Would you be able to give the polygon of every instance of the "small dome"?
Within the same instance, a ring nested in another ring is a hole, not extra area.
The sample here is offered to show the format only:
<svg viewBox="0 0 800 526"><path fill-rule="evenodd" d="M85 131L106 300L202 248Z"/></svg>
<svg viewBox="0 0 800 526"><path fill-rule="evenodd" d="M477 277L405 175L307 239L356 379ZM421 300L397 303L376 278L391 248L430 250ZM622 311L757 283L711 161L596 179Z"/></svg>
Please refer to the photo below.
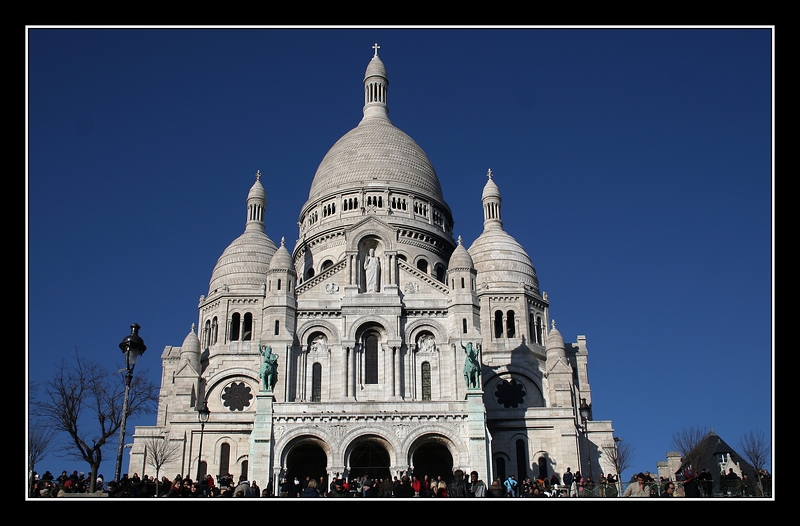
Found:
<svg viewBox="0 0 800 526"><path fill-rule="evenodd" d="M365 79L366 79L372 76L380 76L388 79L387 72L384 64L377 54L375 54L370 61L367 67L365 74Z"/></svg>
<svg viewBox="0 0 800 526"><path fill-rule="evenodd" d="M264 188L260 181L261 174L259 169L256 175L256 180L250 190L248 194L248 201L255 198L264 200L266 204L266 193Z"/></svg>
<svg viewBox="0 0 800 526"><path fill-rule="evenodd" d="M190 332L185 338L181 348L181 358L187 360L194 369L199 373L201 369L201 345L198 337L195 331L195 325L192 324Z"/></svg>
<svg viewBox="0 0 800 526"><path fill-rule="evenodd" d="M285 238L281 238L281 245L273 255L270 265L270 270L289 270L293 268L293 264L291 256L285 246Z"/></svg>
<svg viewBox="0 0 800 526"><path fill-rule="evenodd" d="M272 257L278 249L272 240L263 232L252 230L244 233L231 243L225 250L218 260L211 277L209 288L209 295L214 293L227 291L260 293L262 285L266 283L266 275Z"/></svg>
<svg viewBox="0 0 800 526"><path fill-rule="evenodd" d="M472 258L477 274L477 279L480 284L485 281L493 285L508 286L517 289L520 283L530 286L538 293L539 289L538 277L530 258L521 245L511 236L502 229L497 228L484 231L469 249L469 254Z"/></svg>
<svg viewBox="0 0 800 526"><path fill-rule="evenodd" d="M491 170L489 170L489 178L486 183L483 190L482 195L482 199L489 197L493 197L500 198L500 192L498 187L491 177Z"/></svg>
<svg viewBox="0 0 800 526"><path fill-rule="evenodd" d="M551 348L556 349L565 349L565 343L563 337L559 331L555 327L555 322L553 319L553 326L549 332L546 343L546 347L549 351Z"/></svg>
<svg viewBox="0 0 800 526"><path fill-rule="evenodd" d="M457 246L450 258L448 266L449 270L454 270L473 269L474 266L472 258L467 250L463 245L461 236L459 236Z"/></svg>

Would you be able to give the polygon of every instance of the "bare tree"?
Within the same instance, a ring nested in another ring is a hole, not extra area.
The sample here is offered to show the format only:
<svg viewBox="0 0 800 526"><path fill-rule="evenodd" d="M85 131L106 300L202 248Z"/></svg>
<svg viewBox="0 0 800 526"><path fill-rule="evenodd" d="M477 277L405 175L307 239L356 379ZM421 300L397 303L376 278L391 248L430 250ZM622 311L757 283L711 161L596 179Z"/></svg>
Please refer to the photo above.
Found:
<svg viewBox="0 0 800 526"><path fill-rule="evenodd" d="M682 464L685 466L691 466L695 471L699 471L704 460L713 445L713 441L703 441L709 434L708 428L696 426L684 429L673 434L670 447L681 454L682 458Z"/></svg>
<svg viewBox="0 0 800 526"><path fill-rule="evenodd" d="M603 444L602 449L604 454L612 464L616 472L617 478L619 484L620 492L622 487L622 475L623 471L631 466L634 455L634 448L630 443L624 442L622 438L614 437L614 442Z"/></svg>
<svg viewBox="0 0 800 526"><path fill-rule="evenodd" d="M144 440L146 464L152 467L156 470L155 481L156 479L156 495L158 495L158 490L160 482L160 469L167 463L181 456L181 443L169 440L167 436L152 436Z"/></svg>
<svg viewBox="0 0 800 526"><path fill-rule="evenodd" d="M765 437L764 433L760 431L755 432L751 431L746 435L739 439L738 447L740 452L748 461L752 465L756 472L756 486L761 496L764 495L761 479L761 471L766 465L768 461L770 452L770 446Z"/></svg>
<svg viewBox="0 0 800 526"><path fill-rule="evenodd" d="M34 472L36 463L43 459L50 448L52 442L56 436L56 432L53 428L42 425L38 423L33 423L29 425L28 434L28 462L30 489L32 492L34 481Z"/></svg>
<svg viewBox="0 0 800 526"><path fill-rule="evenodd" d="M91 473L90 482L90 492L94 491L99 468L103 458L103 449L111 438L117 435L122 422L124 390L124 379L118 374L110 373L99 365L81 357L76 349L73 361L63 359L54 377L46 382L45 394L31 402L32 413L39 417L55 431L67 433L72 440L60 448L68 454L89 464ZM157 402L157 387L141 375L135 376L130 389L127 416L145 414L153 411Z"/></svg>

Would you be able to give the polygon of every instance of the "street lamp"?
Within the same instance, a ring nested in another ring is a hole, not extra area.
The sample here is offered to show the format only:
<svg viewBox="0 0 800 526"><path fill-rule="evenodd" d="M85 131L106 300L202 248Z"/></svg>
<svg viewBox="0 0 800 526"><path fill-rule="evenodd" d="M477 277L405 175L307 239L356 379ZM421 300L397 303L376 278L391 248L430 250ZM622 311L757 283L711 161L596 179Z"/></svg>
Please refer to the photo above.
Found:
<svg viewBox="0 0 800 526"><path fill-rule="evenodd" d="M201 430L199 448L198 462L197 475L197 480L201 479L202 459L202 450L204 431L204 425L208 422L210 415L210 411L205 403L197 412L198 420L201 425Z"/></svg>
<svg viewBox="0 0 800 526"><path fill-rule="evenodd" d="M593 480L591 461L589 440L588 433L588 422L590 419L590 408L586 402L586 398L581 398L581 403L579 409L584 431L585 438L586 442L587 458L588 474L589 478Z"/></svg>
<svg viewBox="0 0 800 526"><path fill-rule="evenodd" d="M140 327L137 323L131 324L131 333L118 345L125 355L126 363L126 368L119 371L121 372L126 371L124 397L118 447L117 458L115 473L115 480L119 484L121 474L122 458L124 446L124 439L126 432L126 422L128 414L129 392L134 368L139 357L145 352L146 348L142 338L138 334Z"/></svg>

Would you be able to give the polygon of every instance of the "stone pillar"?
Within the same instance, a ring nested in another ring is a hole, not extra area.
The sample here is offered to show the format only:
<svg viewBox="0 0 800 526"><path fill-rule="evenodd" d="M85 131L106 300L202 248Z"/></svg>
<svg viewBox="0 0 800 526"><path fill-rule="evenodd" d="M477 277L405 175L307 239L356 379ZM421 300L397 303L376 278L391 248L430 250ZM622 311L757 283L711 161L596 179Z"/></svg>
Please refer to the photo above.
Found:
<svg viewBox="0 0 800 526"><path fill-rule="evenodd" d="M273 451L273 432L272 405L275 399L273 393L261 390L257 394L257 408L252 431L249 440L250 445L248 471L248 479L261 481L266 489L266 482L273 479L272 459ZM277 489L273 482L273 487Z"/></svg>
<svg viewBox="0 0 800 526"><path fill-rule="evenodd" d="M465 471L477 470L482 481L492 480L491 465L491 438L487 430L485 408L483 401L483 391L478 388L472 388L467 390L467 400L469 453L469 466Z"/></svg>

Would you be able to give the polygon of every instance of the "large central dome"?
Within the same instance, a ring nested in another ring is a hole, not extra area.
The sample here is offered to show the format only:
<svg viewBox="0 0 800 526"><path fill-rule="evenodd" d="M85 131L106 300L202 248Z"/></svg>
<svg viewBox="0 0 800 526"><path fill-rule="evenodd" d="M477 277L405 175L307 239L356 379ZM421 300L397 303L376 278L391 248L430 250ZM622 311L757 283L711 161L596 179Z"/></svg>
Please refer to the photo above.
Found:
<svg viewBox="0 0 800 526"><path fill-rule="evenodd" d="M318 167L309 191L309 202L347 188L361 188L372 184L408 190L424 194L437 201L444 203L441 186L436 173L426 154L411 137L393 125L389 118L386 98L388 83L385 67L376 52L367 68L364 81L365 95L364 115L358 126L339 139L327 153Z"/></svg>
<svg viewBox="0 0 800 526"><path fill-rule="evenodd" d="M318 168L310 189L309 201L344 188L361 187L367 186L372 182L422 193L438 201L443 202L442 189L435 170L424 152L411 137L393 125L388 119L372 118L365 118L352 130L335 143L325 156Z"/></svg>

